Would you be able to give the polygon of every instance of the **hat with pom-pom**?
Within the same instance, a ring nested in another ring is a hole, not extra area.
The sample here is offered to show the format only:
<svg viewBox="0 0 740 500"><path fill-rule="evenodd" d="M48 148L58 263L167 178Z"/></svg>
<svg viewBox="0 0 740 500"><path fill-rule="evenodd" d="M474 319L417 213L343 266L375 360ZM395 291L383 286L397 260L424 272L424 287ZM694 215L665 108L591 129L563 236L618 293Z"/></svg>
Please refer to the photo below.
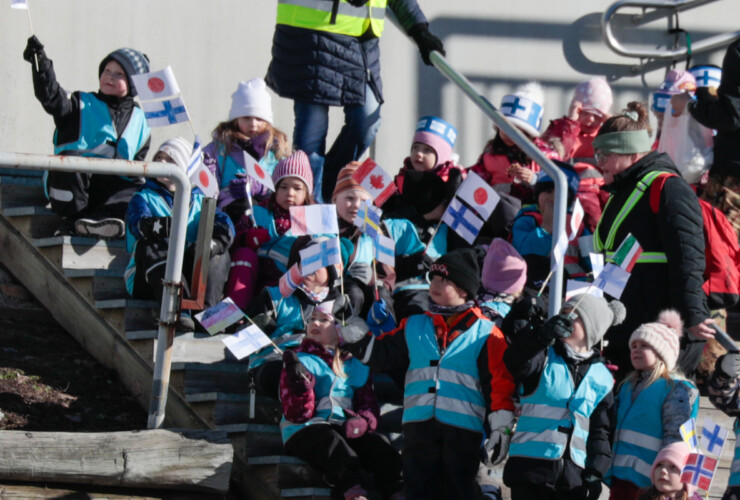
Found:
<svg viewBox="0 0 740 500"><path fill-rule="evenodd" d="M457 131L455 127L441 118L432 116L425 116L419 119L413 139L413 143L420 143L425 144L434 149L436 154L436 162L435 167L450 161L452 157L452 153L457 137Z"/></svg>
<svg viewBox="0 0 740 500"><path fill-rule="evenodd" d="M523 289L527 279L527 265L525 260L513 246L502 238L494 238L489 247L483 262L481 280L485 289L490 292L514 294L519 292Z"/></svg>
<svg viewBox="0 0 740 500"><path fill-rule="evenodd" d="M505 95L502 99L500 109L501 113L513 124L532 137L539 137L542 120L544 112L544 92L542 86L536 82L529 82L516 90L513 94Z"/></svg>
<svg viewBox="0 0 740 500"><path fill-rule="evenodd" d="M678 358L680 345L680 339L683 329L683 323L677 310L668 309L660 312L657 322L641 324L630 336L629 345L632 346L633 342L640 340L650 345L664 362L670 372L674 369Z"/></svg>
<svg viewBox="0 0 740 500"><path fill-rule="evenodd" d="M590 349L600 341L611 326L619 325L624 321L626 314L626 310L624 306L620 301L614 300L610 302L603 298L588 294L580 294L572 297L562 305L562 310L566 309L575 310L576 319L580 319L583 324L586 335L587 346Z"/></svg>
<svg viewBox="0 0 740 500"><path fill-rule="evenodd" d="M613 98L612 91L607 81L601 77L594 77L577 85L574 94L573 101L581 102L583 111L595 114L602 117L608 117L613 103Z"/></svg>
<svg viewBox="0 0 740 500"><path fill-rule="evenodd" d="M688 71L694 76L697 87L713 87L718 88L720 84L722 75L722 69L715 65L700 65L691 67Z"/></svg>

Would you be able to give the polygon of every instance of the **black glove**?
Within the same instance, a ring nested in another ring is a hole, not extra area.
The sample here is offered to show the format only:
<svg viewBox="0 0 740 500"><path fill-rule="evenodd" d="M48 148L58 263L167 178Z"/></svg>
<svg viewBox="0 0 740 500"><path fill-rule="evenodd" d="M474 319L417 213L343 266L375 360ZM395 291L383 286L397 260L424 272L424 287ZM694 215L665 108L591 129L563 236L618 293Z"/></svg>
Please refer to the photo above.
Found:
<svg viewBox="0 0 740 500"><path fill-rule="evenodd" d="M445 186L443 196L444 196L443 200L447 203L451 200L459 188L463 181L462 175L462 171L456 168L450 170L448 175L448 179L445 183Z"/></svg>
<svg viewBox="0 0 740 500"><path fill-rule="evenodd" d="M574 320L567 315L561 313L547 320L537 332L536 335L543 343L550 345L558 338L568 338L573 332L574 324Z"/></svg>
<svg viewBox="0 0 740 500"><path fill-rule="evenodd" d="M417 44L423 60L426 65L431 65L430 58L430 53L433 51L437 51L446 56L446 54L441 40L435 36L429 31L427 23L418 23L409 30L409 34Z"/></svg>
<svg viewBox="0 0 740 500"><path fill-rule="evenodd" d="M368 3L369 0L347 0L348 3L356 7L360 7L363 6Z"/></svg>
<svg viewBox="0 0 740 500"><path fill-rule="evenodd" d="M23 59L30 63L34 62L35 56L40 59L46 57L44 50L44 46L35 35L29 38L25 49L23 53Z"/></svg>
<svg viewBox="0 0 740 500"><path fill-rule="evenodd" d="M142 217L138 223L138 228L144 239L153 240L161 240L169 237L170 231L170 227L171 217Z"/></svg>
<svg viewBox="0 0 740 500"><path fill-rule="evenodd" d="M541 328L547 315L546 312L546 306L542 297L525 297L513 303L511 310L504 318L502 325L502 330L506 336L509 342L521 334L528 332L536 332Z"/></svg>
<svg viewBox="0 0 740 500"><path fill-rule="evenodd" d="M283 354L283 366L286 376L285 380L289 390L295 393L304 393L311 389L313 385L312 383L313 377L304 365L300 361L296 352L290 349L286 349Z"/></svg>
<svg viewBox="0 0 740 500"><path fill-rule="evenodd" d="M584 472L582 478L582 484L573 490L572 497L575 500L595 500L600 497L602 490L602 483L598 476Z"/></svg>

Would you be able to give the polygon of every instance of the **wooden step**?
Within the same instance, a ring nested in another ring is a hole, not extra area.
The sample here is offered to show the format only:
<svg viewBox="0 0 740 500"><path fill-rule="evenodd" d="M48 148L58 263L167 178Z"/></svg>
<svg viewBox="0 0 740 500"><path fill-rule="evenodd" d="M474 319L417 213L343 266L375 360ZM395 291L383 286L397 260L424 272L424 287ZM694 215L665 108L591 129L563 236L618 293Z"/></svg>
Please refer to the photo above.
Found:
<svg viewBox="0 0 740 500"><path fill-rule="evenodd" d="M53 263L64 271L75 270L101 269L114 271L122 277L124 271L130 260L130 255L126 252L123 240L102 240L95 238L76 236L51 236L53 237L37 238L33 240L34 246Z"/></svg>
<svg viewBox="0 0 740 500"><path fill-rule="evenodd" d="M229 424L217 426L216 429L225 432L230 435L243 435L245 440L245 456L252 457L282 455L284 454L283 445L280 429L278 425L274 425L251 423L240 423L238 424Z"/></svg>
<svg viewBox="0 0 740 500"><path fill-rule="evenodd" d="M210 393L185 394L185 399L197 413L214 427L229 424L249 423L249 394L237 394L217 392ZM255 409L256 413L254 422L275 425L279 423L282 413L282 407L277 400L256 395Z"/></svg>
<svg viewBox="0 0 740 500"><path fill-rule="evenodd" d="M220 335L208 338L190 338L184 337L186 334L180 335L176 334L173 345L171 357L173 363L177 362L184 363L190 362L207 364L220 362L226 360L225 355L226 347L221 340L228 335ZM154 360L156 353L157 339L143 339L141 340L128 340L142 355L149 359Z"/></svg>
<svg viewBox="0 0 740 500"><path fill-rule="evenodd" d="M152 329L156 324L156 319L152 311L159 311L159 303L155 301L140 300L127 298L123 299L96 300L93 305L100 313L103 318L123 335L125 331L133 330Z"/></svg>
<svg viewBox="0 0 740 500"><path fill-rule="evenodd" d="M43 207L47 205L48 201L44 194L40 179L36 178L20 177L0 177L0 207L4 209L21 207L26 206L38 206Z"/></svg>
<svg viewBox="0 0 740 500"><path fill-rule="evenodd" d="M245 363L224 362L207 364L190 362L184 363L174 362L171 371L184 373L184 394L191 394L221 392L237 394L249 394L249 366Z"/></svg>
<svg viewBox="0 0 740 500"><path fill-rule="evenodd" d="M330 500L334 497L331 496L331 489L319 487L306 487L302 488L289 488L281 489L280 492L282 498L290 498L294 500Z"/></svg>
<svg viewBox="0 0 740 500"><path fill-rule="evenodd" d="M314 488L326 488L327 486L321 474L305 462L295 457L286 455L274 455L276 456L248 457L248 464L253 467L258 468L262 468L266 466L272 466L274 469L274 481L281 491L285 489L313 487Z"/></svg>
<svg viewBox="0 0 740 500"><path fill-rule="evenodd" d="M41 238L50 237L62 223L63 218L55 214L47 206L30 206L21 206L2 209L2 213L22 235L28 238Z"/></svg>

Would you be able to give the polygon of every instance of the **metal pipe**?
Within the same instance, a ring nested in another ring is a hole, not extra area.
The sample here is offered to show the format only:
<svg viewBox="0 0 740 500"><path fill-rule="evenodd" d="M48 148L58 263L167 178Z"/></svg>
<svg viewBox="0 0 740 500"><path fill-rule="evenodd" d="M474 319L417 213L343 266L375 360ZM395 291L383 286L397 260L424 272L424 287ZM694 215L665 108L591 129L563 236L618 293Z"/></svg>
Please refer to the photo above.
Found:
<svg viewBox="0 0 740 500"><path fill-rule="evenodd" d="M430 59L434 66L446 77L455 84L529 157L539 164L554 181L555 189L552 248L553 250L551 258L554 265L555 246L558 240L558 235L565 234L565 225L567 209L567 181L564 173L549 159L516 127L509 123L505 116L480 94L466 78L449 65L444 57L438 51L433 51L430 55ZM549 316L559 313L562 300L561 294L563 287L563 259L561 259L554 271L549 287Z"/></svg>
<svg viewBox="0 0 740 500"><path fill-rule="evenodd" d="M659 9L665 9L677 12L697 7L717 0L621 0L611 5L604 13L601 20L603 37L606 44L616 53L627 57L661 59L680 59L688 55L688 47L680 47L675 49L653 50L647 50L627 49L618 41L612 30L611 20L618 10L624 7L631 7ZM694 41L691 45L692 54L728 44L740 37L740 31L735 31L712 36L699 41Z"/></svg>
<svg viewBox="0 0 740 500"><path fill-rule="evenodd" d="M161 162L141 162L72 156L56 156L18 153L0 152L0 166L12 168L38 170L51 170L67 172L83 172L97 174L170 178L175 184L173 212L165 274L165 283L160 312L155 363L148 421L148 429L159 428L163 425L168 391L171 361L171 355L180 296L179 291L182 269L191 189L190 182L185 171L175 165Z"/></svg>

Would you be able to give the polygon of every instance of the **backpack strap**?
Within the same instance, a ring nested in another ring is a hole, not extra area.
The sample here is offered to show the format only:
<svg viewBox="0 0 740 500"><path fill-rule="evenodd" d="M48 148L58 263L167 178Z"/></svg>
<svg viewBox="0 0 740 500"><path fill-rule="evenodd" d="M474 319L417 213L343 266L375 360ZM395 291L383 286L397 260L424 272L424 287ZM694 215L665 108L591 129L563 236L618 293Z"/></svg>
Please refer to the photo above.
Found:
<svg viewBox="0 0 740 500"><path fill-rule="evenodd" d="M654 214L658 214L660 199L663 187L666 181L671 177L677 177L677 175L672 173L667 172L662 174L655 178L651 184L650 189L650 195L649 202L651 210Z"/></svg>

